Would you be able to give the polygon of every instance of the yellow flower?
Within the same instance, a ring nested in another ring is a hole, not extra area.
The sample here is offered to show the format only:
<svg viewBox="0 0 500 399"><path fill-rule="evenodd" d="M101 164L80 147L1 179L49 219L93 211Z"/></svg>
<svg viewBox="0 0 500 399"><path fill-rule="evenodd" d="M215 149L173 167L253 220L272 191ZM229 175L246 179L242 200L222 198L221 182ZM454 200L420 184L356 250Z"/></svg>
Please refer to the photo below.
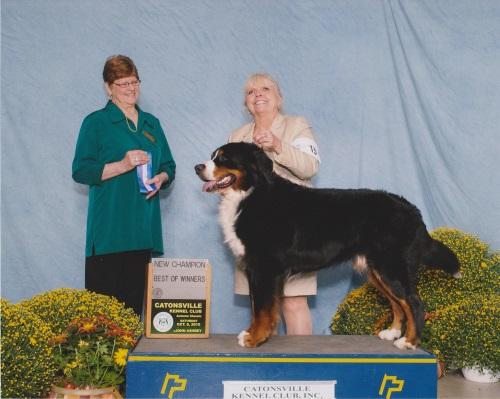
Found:
<svg viewBox="0 0 500 399"><path fill-rule="evenodd" d="M85 341L81 340L80 340L78 344L78 345L80 348L84 347L88 347L89 345L89 343Z"/></svg>
<svg viewBox="0 0 500 399"><path fill-rule="evenodd" d="M122 367L126 365L127 359L128 349L121 348L117 350L114 355L114 361L118 366L122 366Z"/></svg>
<svg viewBox="0 0 500 399"><path fill-rule="evenodd" d="M69 369L73 369L77 367L79 363L78 364L78 360L77 362L76 360L72 362L67 365L67 366Z"/></svg>
<svg viewBox="0 0 500 399"><path fill-rule="evenodd" d="M37 340L35 338L31 337L28 339L30 340L30 344L33 346L35 346L37 344Z"/></svg>

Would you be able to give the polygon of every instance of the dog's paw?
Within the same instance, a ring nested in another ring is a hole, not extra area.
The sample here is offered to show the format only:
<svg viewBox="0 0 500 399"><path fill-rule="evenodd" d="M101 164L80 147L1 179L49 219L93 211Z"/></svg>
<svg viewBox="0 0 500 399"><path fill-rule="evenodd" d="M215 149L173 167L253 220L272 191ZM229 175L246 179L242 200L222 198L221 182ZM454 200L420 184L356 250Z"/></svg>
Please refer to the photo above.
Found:
<svg viewBox="0 0 500 399"><path fill-rule="evenodd" d="M393 328L389 329L386 329L379 332L378 337L383 340L386 340L393 341L393 340L401 337L401 330Z"/></svg>
<svg viewBox="0 0 500 399"><path fill-rule="evenodd" d="M406 337L401 337L401 338L394 341L394 345L398 348L402 350L405 349L410 349L415 350L417 346L412 344L406 340Z"/></svg>
<svg viewBox="0 0 500 399"><path fill-rule="evenodd" d="M244 330L240 332L238 336L238 344L243 347L247 347L245 337L249 335L249 332L245 330Z"/></svg>
<svg viewBox="0 0 500 399"><path fill-rule="evenodd" d="M267 340L264 336L260 339L256 338L254 334L253 334L251 330L242 330L238 336L238 344L243 347L250 348L255 348L257 347Z"/></svg>

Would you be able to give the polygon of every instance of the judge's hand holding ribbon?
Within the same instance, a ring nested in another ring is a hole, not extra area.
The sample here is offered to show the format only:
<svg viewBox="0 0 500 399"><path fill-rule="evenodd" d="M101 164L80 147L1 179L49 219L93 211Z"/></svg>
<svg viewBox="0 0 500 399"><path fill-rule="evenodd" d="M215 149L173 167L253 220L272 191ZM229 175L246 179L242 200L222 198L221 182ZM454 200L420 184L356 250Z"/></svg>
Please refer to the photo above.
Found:
<svg viewBox="0 0 500 399"><path fill-rule="evenodd" d="M122 161L126 169L126 170L130 170L136 167L136 166L144 164L148 162L148 156L146 152L141 150L129 150L125 155Z"/></svg>
<svg viewBox="0 0 500 399"><path fill-rule="evenodd" d="M154 196L160 189L163 184L168 181L168 175L164 172L162 172L145 182L149 185L154 184L156 188L155 190L150 192L146 197L146 199L148 199Z"/></svg>

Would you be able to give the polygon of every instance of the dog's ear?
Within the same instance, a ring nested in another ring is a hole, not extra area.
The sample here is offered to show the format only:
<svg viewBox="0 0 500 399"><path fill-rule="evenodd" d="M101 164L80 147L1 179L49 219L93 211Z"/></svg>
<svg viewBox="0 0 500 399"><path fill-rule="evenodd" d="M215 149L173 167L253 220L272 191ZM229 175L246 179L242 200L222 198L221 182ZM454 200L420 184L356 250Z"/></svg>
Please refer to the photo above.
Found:
<svg viewBox="0 0 500 399"><path fill-rule="evenodd" d="M268 157L262 149L256 147L254 154L255 158L256 172L260 175L265 179L267 183L271 183L273 175L273 164L272 160Z"/></svg>

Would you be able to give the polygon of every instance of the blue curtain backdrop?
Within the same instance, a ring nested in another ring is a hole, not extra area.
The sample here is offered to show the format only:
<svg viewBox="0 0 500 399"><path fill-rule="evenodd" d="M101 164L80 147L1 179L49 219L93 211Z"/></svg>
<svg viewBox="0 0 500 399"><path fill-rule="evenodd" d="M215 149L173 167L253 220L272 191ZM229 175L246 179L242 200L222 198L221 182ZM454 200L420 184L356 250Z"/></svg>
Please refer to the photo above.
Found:
<svg viewBox="0 0 500 399"><path fill-rule="evenodd" d="M495 0L357 1L310 0L242 1L218 0L159 1L95 0L1 0L1 112L2 142L1 263L2 297L15 301L58 287L83 287L87 188L71 181L71 161L82 117L106 104L101 74L105 59L112 54L126 54L136 61L143 84L140 106L160 118L178 164L178 176L169 193L161 194L166 257L208 258L213 266L212 333L239 332L249 321L248 299L232 295L233 258L223 244L217 218L218 197L203 193L192 166L207 159L214 148L225 142L230 132L248 120L242 104L242 87L247 76L260 70L273 74L281 84L287 113L306 116L314 128L323 160L314 184L319 187L364 187L385 189L405 196L420 208L428 227L453 226L475 234L495 248L500 248L500 127L500 2ZM357 279L346 264L338 269L320 272L318 296L311 300L315 334L327 333L332 313Z"/></svg>

